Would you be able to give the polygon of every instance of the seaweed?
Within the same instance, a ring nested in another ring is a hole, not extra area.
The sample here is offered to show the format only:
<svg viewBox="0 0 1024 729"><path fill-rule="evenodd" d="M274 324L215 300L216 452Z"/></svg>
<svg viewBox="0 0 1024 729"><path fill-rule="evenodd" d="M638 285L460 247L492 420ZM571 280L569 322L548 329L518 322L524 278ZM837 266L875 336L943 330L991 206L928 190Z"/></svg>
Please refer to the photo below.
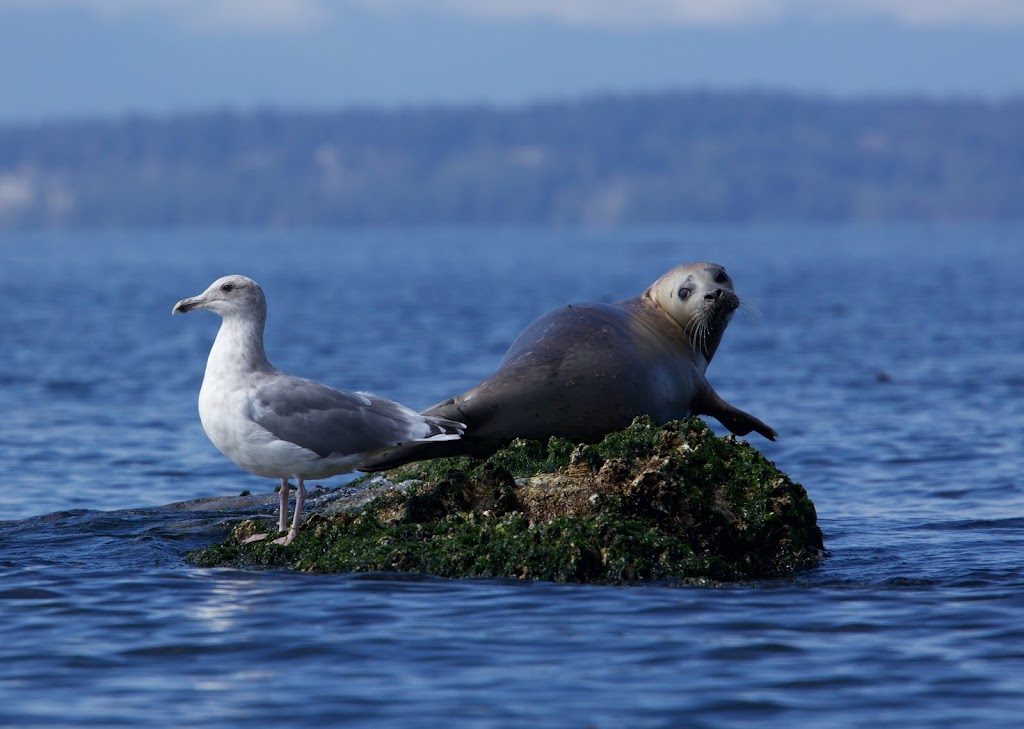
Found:
<svg viewBox="0 0 1024 729"><path fill-rule="evenodd" d="M803 489L746 442L716 435L698 418L658 426L645 416L596 444L575 444L553 437L547 444L519 439L485 460L453 458L411 464L352 484L374 489L369 497L334 514L313 514L288 548L265 542L241 544L245 537L264 528L252 519L237 525L224 543L188 555L199 566L283 567L329 573L402 571L449 577L503 577L608 584L745 580L777 577L818 565L823 555L823 543L813 504Z"/></svg>

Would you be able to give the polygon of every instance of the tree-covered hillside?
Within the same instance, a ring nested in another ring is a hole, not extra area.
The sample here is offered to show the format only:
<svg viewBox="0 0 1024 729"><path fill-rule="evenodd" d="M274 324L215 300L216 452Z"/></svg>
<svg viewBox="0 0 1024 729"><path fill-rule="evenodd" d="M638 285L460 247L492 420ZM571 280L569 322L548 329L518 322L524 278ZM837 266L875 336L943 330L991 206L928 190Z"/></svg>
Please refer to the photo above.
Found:
<svg viewBox="0 0 1024 729"><path fill-rule="evenodd" d="M610 97L509 109L479 108L364 110L313 113L273 111L57 122L40 125L0 127L0 226L222 226L373 224L596 224L707 221L927 220L1016 219L1024 218L1024 100L998 103L899 99L840 100L773 94L680 93L630 97Z"/></svg>

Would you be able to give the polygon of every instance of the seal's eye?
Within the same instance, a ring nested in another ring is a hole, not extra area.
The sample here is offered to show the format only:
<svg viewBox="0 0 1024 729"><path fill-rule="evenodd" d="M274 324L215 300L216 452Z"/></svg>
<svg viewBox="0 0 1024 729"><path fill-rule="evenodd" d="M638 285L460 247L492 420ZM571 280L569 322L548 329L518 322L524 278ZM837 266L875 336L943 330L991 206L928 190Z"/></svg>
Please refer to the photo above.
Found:
<svg viewBox="0 0 1024 729"><path fill-rule="evenodd" d="M686 300L691 292L687 287L682 287L678 290L677 295L680 300Z"/></svg>
<svg viewBox="0 0 1024 729"><path fill-rule="evenodd" d="M723 271L719 271L716 275L715 282L720 284L729 283L729 276Z"/></svg>
<svg viewBox="0 0 1024 729"><path fill-rule="evenodd" d="M234 286L233 285L229 283L225 283L220 287L221 291L226 292L224 293L229 293L234 290Z"/></svg>

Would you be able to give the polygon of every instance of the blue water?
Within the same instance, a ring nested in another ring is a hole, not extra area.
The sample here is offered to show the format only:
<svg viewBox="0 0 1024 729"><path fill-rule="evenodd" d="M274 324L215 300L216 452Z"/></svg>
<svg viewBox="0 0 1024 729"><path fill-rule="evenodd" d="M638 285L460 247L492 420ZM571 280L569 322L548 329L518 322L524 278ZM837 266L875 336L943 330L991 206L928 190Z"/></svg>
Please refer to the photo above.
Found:
<svg viewBox="0 0 1024 729"><path fill-rule="evenodd" d="M1024 706L1024 227L695 228L591 232L538 230L1 234L0 239L0 472L0 726L56 726L721 727L1017 727ZM269 495L274 483L243 473L215 451L200 429L195 400L218 319L205 311L171 318L171 305L227 273L242 272L262 282L269 298L267 353L279 367L341 387L370 390L421 408L465 389L493 371L506 346L533 317L561 303L633 297L671 266L698 258L722 262L762 316L735 318L708 374L722 396L777 428L780 442L750 441L806 488L816 505L830 558L818 569L789 579L712 588L600 587L489 580L453 581L402 575L330 575L197 569L185 563L184 552L221 538L232 519L272 511L273 499L232 499L244 490Z"/></svg>

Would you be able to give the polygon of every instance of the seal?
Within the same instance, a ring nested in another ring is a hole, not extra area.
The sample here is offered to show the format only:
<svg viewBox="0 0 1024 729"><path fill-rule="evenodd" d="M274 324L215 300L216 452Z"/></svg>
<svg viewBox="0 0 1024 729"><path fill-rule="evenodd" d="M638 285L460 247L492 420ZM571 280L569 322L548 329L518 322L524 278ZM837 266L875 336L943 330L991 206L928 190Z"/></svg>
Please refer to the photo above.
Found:
<svg viewBox="0 0 1024 729"><path fill-rule="evenodd" d="M413 461L456 455L486 456L518 437L545 441L553 435L575 442L596 442L610 432L627 427L637 416L648 415L658 424L697 415L711 415L737 436L755 431L774 441L778 433L755 417L723 401L706 379L705 372L740 301L728 272L720 265L706 261L680 265L660 277L642 295L616 304L584 303L567 305L544 314L527 327L512 344L494 375L467 391L422 412L467 424L465 435L458 441L410 444L381 453L358 467L366 472L384 470Z"/></svg>

